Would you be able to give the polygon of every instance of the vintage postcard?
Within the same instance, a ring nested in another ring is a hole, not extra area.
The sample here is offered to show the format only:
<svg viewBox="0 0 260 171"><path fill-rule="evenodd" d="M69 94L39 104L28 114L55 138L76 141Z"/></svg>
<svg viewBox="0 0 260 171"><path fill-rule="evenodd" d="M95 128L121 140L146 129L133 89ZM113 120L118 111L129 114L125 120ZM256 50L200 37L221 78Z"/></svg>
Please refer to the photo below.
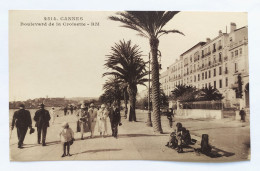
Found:
<svg viewBox="0 0 260 171"><path fill-rule="evenodd" d="M250 117L249 86L248 29L247 13L241 12L200 12L172 11L75 11L9 10L9 89L10 161L17 161L90 160L150 160L173 161L214 162L226 162L250 160Z"/></svg>

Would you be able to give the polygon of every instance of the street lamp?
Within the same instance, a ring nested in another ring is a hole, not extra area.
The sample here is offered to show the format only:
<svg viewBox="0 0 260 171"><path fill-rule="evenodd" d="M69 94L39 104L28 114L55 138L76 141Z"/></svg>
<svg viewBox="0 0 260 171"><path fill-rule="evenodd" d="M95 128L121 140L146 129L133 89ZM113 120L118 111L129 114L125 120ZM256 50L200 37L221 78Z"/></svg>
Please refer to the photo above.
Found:
<svg viewBox="0 0 260 171"><path fill-rule="evenodd" d="M151 102L150 97L150 62L151 64L150 53L152 52L149 52L149 62L148 60L149 66L148 65L149 70L149 74L148 87L148 116L147 121L146 123L148 127L152 127L151 114L151 108L150 103L151 105L150 100ZM159 69L161 69L161 52L159 50L157 51L159 58Z"/></svg>

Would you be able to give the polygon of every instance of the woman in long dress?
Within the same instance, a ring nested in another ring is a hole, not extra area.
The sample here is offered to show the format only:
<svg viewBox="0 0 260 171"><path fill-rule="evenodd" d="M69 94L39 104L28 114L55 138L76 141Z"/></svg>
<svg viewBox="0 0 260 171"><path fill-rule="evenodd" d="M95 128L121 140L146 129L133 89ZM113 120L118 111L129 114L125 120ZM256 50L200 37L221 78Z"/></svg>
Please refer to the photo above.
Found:
<svg viewBox="0 0 260 171"><path fill-rule="evenodd" d="M108 112L105 108L105 105L103 104L102 103L101 107L98 112L97 115L98 131L99 131L101 136L104 138L104 137L107 133L107 122Z"/></svg>
<svg viewBox="0 0 260 171"><path fill-rule="evenodd" d="M90 128L89 126L91 133L91 138L95 137L94 136L94 132L97 118L97 112L98 112L96 108L95 109L93 102L90 106L89 111L88 109L89 117L89 122Z"/></svg>
<svg viewBox="0 0 260 171"><path fill-rule="evenodd" d="M85 139L83 137L83 136L85 132L89 132L88 123L87 125L88 121L89 115L87 107L83 104L82 106L81 104L81 109L77 111L77 114L76 115L78 119L77 123L77 127L81 128L80 129L79 131L81 132L81 140Z"/></svg>

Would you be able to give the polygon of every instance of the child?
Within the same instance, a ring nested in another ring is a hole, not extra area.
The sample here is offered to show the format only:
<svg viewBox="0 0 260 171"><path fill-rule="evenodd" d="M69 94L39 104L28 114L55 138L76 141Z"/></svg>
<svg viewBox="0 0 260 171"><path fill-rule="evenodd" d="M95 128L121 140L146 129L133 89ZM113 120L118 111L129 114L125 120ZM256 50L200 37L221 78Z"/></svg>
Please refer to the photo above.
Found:
<svg viewBox="0 0 260 171"><path fill-rule="evenodd" d="M61 138L61 142L63 150L63 155L60 157L65 157L66 155L69 156L71 156L70 151L70 144L72 140L73 142L74 138L74 133L70 127L69 129L69 124L66 122L65 121L62 125L62 129L59 134L60 138ZM66 146L67 148L67 154L66 153Z"/></svg>

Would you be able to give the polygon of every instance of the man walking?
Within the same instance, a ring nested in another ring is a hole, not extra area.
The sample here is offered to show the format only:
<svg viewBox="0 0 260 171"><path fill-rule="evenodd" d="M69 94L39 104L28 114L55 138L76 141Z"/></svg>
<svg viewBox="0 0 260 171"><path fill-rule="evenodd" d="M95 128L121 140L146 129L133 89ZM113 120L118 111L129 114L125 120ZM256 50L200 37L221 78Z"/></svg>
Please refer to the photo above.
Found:
<svg viewBox="0 0 260 171"><path fill-rule="evenodd" d="M32 122L30 113L27 109L26 111L25 108L24 104L21 104L19 107L20 109L14 113L12 121L11 129L13 130L13 129L15 125L17 129L18 143L18 148L22 148L23 142L29 126L30 129L32 129Z"/></svg>
<svg viewBox="0 0 260 171"><path fill-rule="evenodd" d="M64 108L64 116L66 116L68 108L67 107L66 105Z"/></svg>
<svg viewBox="0 0 260 171"><path fill-rule="evenodd" d="M242 108L239 113L239 114L241 117L241 121L244 122L245 122L245 118L246 112L245 114L244 108Z"/></svg>
<svg viewBox="0 0 260 171"><path fill-rule="evenodd" d="M37 132L38 144L40 144L41 142L41 135L42 133L42 146L46 146L46 143L47 127L49 127L49 122L51 118L49 112L49 111L44 109L44 104L41 104L40 107L40 109L36 111L34 118L35 122L36 122Z"/></svg>
<svg viewBox="0 0 260 171"><path fill-rule="evenodd" d="M116 138L117 138L118 132L118 124L120 127L121 123L120 109L118 105L119 104L114 103L112 109L110 111L109 116L111 124L112 134L113 137Z"/></svg>

